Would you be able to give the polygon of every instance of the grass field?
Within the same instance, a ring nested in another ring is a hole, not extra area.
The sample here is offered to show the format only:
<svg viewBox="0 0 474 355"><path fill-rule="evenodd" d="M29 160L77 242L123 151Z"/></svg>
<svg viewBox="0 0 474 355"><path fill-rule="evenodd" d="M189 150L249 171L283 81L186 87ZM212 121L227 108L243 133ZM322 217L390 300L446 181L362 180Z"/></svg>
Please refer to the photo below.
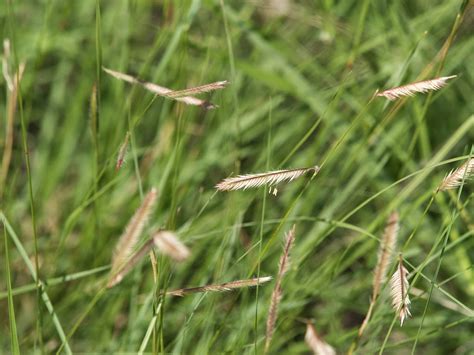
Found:
<svg viewBox="0 0 474 355"><path fill-rule="evenodd" d="M104 0L60 1L6 0L0 7L2 39L11 45L3 53L2 99L0 103L0 217L3 226L0 247L0 353L91 353L139 352L199 354L264 352L267 318L286 234L295 225L295 239L290 264L281 282L281 299L268 353L302 354L311 352L304 339L308 321L322 338L339 353L368 354L474 354L474 232L473 183L463 178L456 190L436 191L446 175L474 155L474 2L461 0L355 1ZM173 231L192 253L185 261L178 263L155 247L114 287L106 288L115 247L130 220L151 188L157 188L156 204L134 250L145 244L157 229ZM369 307L379 246L389 216L396 210L399 216L398 238L388 265L387 280L398 268L399 253L408 272L411 317L402 326L392 304L389 281L383 283L364 333L357 335ZM198 96L218 108L193 107L107 75L103 66L176 91L226 79L231 83L224 89ZM229 176L319 165L316 176L310 173L270 190L268 186L238 191L216 191L215 185ZM457 74L440 90L390 101L373 93L412 82ZM194 293L180 297L162 295L169 290L266 276L274 277L269 283L223 292ZM124 165L116 170L117 158L129 131L130 137ZM18 86L19 68L25 66Z"/></svg>

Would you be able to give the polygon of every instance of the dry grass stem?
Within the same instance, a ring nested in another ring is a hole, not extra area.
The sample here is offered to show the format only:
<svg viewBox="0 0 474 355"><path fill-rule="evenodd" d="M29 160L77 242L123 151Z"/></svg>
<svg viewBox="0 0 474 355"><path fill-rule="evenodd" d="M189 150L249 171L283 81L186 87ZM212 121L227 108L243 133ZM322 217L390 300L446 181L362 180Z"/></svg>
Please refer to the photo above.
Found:
<svg viewBox="0 0 474 355"><path fill-rule="evenodd" d="M439 191L443 191L456 188L460 186L463 182L472 178L474 174L474 158L470 158L470 159L457 169L453 170L444 178L442 182L438 188Z"/></svg>
<svg viewBox="0 0 474 355"><path fill-rule="evenodd" d="M125 162L125 158L129 144L130 132L127 132L125 137L124 141L120 147L119 150L116 163L115 170L117 171L122 167L124 162Z"/></svg>
<svg viewBox="0 0 474 355"><path fill-rule="evenodd" d="M103 67L103 70L108 74L120 80L122 80L132 84L137 84L152 92L157 95L168 98L172 98L177 101L184 102L185 104L204 107L206 109L212 109L218 107L207 101L202 100L192 96L176 97L175 99L172 95L176 92L175 91L152 83L143 81L136 78L130 75L112 70L107 68Z"/></svg>
<svg viewBox="0 0 474 355"><path fill-rule="evenodd" d="M335 349L330 345L323 340L317 333L313 325L308 321L305 336L305 341L308 346L315 355L335 355L336 353Z"/></svg>
<svg viewBox="0 0 474 355"><path fill-rule="evenodd" d="M218 191L225 191L236 190L260 187L264 185L272 186L284 181L290 182L295 179L311 171L316 175L319 171L319 166L313 166L315 167L284 170L270 171L270 172L254 174L242 175L235 177L228 178L222 181L215 186Z"/></svg>
<svg viewBox="0 0 474 355"><path fill-rule="evenodd" d="M3 42L3 46L2 67L2 73L7 85L7 87L10 92L13 91L15 86L12 79L10 74L9 63L9 59L11 55L11 49L10 40L8 39L4 39Z"/></svg>
<svg viewBox="0 0 474 355"><path fill-rule="evenodd" d="M390 100L395 100L402 96L413 96L417 93L425 93L431 91L438 90L445 86L448 80L456 77L456 75L451 75L453 76L441 77L430 80L422 81L413 83L406 85L393 88L384 91L377 94L377 96L383 96Z"/></svg>
<svg viewBox="0 0 474 355"><path fill-rule="evenodd" d="M393 212L389 217L387 222L378 252L378 258L376 266L374 270L373 289L369 309L358 331L358 336L361 337L370 319L376 301L381 289L381 286L385 280L387 271L396 242L399 228L399 216L397 212Z"/></svg>
<svg viewBox="0 0 474 355"><path fill-rule="evenodd" d="M266 353L269 349L272 337L274 332L278 311L278 307L281 300L282 294L282 285L281 285L284 274L286 273L289 267L290 259L289 255L294 243L295 235L295 226L293 226L291 230L287 233L284 247L282 255L279 262L279 268L276 280L274 289L272 293L268 316L266 326L266 334L265 351Z"/></svg>
<svg viewBox="0 0 474 355"><path fill-rule="evenodd" d="M221 284L213 284L202 286L195 287L191 288L184 288L170 291L166 292L166 295L175 296L184 296L188 294L194 293L209 292L221 292L230 291L236 289L248 287L253 287L270 281L272 279L271 275L266 277L263 277L244 280L239 280L225 283Z"/></svg>
<svg viewBox="0 0 474 355"><path fill-rule="evenodd" d="M183 261L189 257L191 253L189 249L181 242L175 234L169 231L159 231L153 235L153 239L155 244L162 253L169 256L173 259L177 261Z"/></svg>
<svg viewBox="0 0 474 355"><path fill-rule="evenodd" d="M7 112L5 132L5 137L3 153L0 174L0 199L3 194L3 191L5 187L5 182L7 178L11 160L12 154L14 135L14 124L17 105L18 91L21 80L22 79L25 67L25 63L20 63L18 70L12 81L8 70L9 42L8 40L4 40L5 52L3 59L3 73L9 89L9 93L7 101ZM11 87L8 83L9 79L11 82Z"/></svg>
<svg viewBox="0 0 474 355"><path fill-rule="evenodd" d="M110 284L114 276L126 265L133 253L135 247L136 247L138 239L145 226L152 211L157 197L157 190L153 187L145 197L141 205L137 210L129 222L119 240L115 248L112 259L111 276L109 283Z"/></svg>
<svg viewBox="0 0 474 355"><path fill-rule="evenodd" d="M407 279L408 272L403 265L402 255L400 255L399 259L399 263L396 270L391 279L391 287L392 305L395 310L398 314L400 322L402 326L404 321L408 316L411 316L409 309L410 301L408 294L409 283Z"/></svg>

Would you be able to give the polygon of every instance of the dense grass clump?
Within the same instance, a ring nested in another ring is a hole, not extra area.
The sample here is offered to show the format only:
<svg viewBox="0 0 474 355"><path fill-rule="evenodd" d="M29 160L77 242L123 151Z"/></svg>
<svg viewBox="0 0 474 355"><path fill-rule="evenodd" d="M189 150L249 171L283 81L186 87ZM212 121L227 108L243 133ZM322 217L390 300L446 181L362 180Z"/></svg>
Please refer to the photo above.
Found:
<svg viewBox="0 0 474 355"><path fill-rule="evenodd" d="M300 1L292 0L226 1L222 0L6 1L0 8L1 31L4 43L0 138L0 217L3 233L0 251L0 352L50 352L273 353L374 353L467 354L473 352L474 284L473 144L474 134L474 7L471 1L452 0L374 1Z"/></svg>

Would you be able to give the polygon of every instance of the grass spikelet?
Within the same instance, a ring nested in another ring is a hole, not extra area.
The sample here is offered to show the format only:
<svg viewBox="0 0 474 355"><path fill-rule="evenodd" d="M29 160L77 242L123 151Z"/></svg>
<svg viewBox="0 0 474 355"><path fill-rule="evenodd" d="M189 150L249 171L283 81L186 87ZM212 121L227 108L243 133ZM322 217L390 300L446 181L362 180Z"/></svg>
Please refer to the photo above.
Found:
<svg viewBox="0 0 474 355"><path fill-rule="evenodd" d="M212 109L217 107L217 106L204 100L202 100L192 96L182 96L178 93L181 93L186 90L176 92L173 90L157 85L153 83L143 81L136 78L130 75L112 70L107 68L103 67L103 70L108 74L116 78L117 79L125 81L132 84L136 84L140 85L147 90L152 92L157 95L168 98L171 98L189 105L200 106L206 109ZM209 85L214 85L212 89L207 88L207 91L214 90L219 89L225 87L221 82L217 82L221 85L214 83ZM177 92L179 97L173 97L173 96ZM206 92L206 91L201 91L197 93ZM192 88L187 90L193 90ZM200 88L207 86L205 85Z"/></svg>
<svg viewBox="0 0 474 355"><path fill-rule="evenodd" d="M315 167L284 170L280 170L254 174L242 175L225 179L216 185L216 189L220 191L241 190L241 189L245 190L249 188L256 188L265 185L272 186L284 181L290 182L299 177L311 171L316 175L319 171L319 166L313 166Z"/></svg>
<svg viewBox="0 0 474 355"><path fill-rule="evenodd" d="M125 137L124 141L120 147L119 150L116 163L115 170L117 171L122 167L124 162L125 162L125 158L129 144L130 132L127 132Z"/></svg>
<svg viewBox="0 0 474 355"><path fill-rule="evenodd" d="M191 95L196 95L221 89L223 89L230 83L226 80L224 81L220 81L200 86L186 89L183 90L173 91L165 95L167 97L172 98L176 98Z"/></svg>
<svg viewBox="0 0 474 355"><path fill-rule="evenodd" d="M417 82L406 85L393 88L384 91L377 94L377 96L383 96L392 101L397 99L403 96L413 96L417 93L425 93L431 91L438 90L445 86L448 80L456 77L456 75L451 75L453 76L441 77L429 80Z"/></svg>
<svg viewBox="0 0 474 355"><path fill-rule="evenodd" d="M336 353L334 348L323 340L317 333L313 325L308 321L305 336L305 341L308 346L315 355L335 355Z"/></svg>
<svg viewBox="0 0 474 355"><path fill-rule="evenodd" d="M411 316L409 309L410 301L408 294L409 283L407 279L408 272L403 265L402 257L400 254L399 259L399 263L396 270L391 279L391 287L392 305L395 310L398 314L400 321L401 327L405 319L409 316Z"/></svg>
<svg viewBox="0 0 474 355"><path fill-rule="evenodd" d="M361 337L369 321L383 282L385 281L386 275L393 251L394 250L398 234L399 226L399 214L395 211L390 214L384 232L378 252L378 258L376 266L374 270L373 287L372 295L368 311L359 329L358 334L359 337Z"/></svg>
<svg viewBox="0 0 474 355"><path fill-rule="evenodd" d="M439 187L438 186L438 191L443 191L456 188L460 186L463 182L463 181L471 179L474 174L474 158L470 158L470 159L463 164L463 165L456 169L451 171L443 180Z"/></svg>
<svg viewBox="0 0 474 355"><path fill-rule="evenodd" d="M375 299L377 298L380 292L381 286L385 279L388 267L390 263L392 254L394 250L398 234L399 226L399 216L396 211L391 213L388 219L381 242L378 253L378 257L377 264L374 271L373 287L373 291L372 298Z"/></svg>
<svg viewBox="0 0 474 355"><path fill-rule="evenodd" d="M124 264L115 274L110 277L107 287L110 288L121 282L126 275L143 259L145 255L149 253L152 249L154 245L153 239L150 239L135 253L127 260Z"/></svg>
<svg viewBox="0 0 474 355"><path fill-rule="evenodd" d="M162 253L169 256L173 259L177 261L183 261L189 257L191 253L189 249L181 242L175 234L169 231L158 231L153 237L154 243Z"/></svg>
<svg viewBox="0 0 474 355"><path fill-rule="evenodd" d="M277 317L279 303L280 303L282 295L282 289L281 285L284 274L287 272L289 265L290 261L289 256L294 243L295 235L295 224L287 234L284 247L282 255L279 262L279 268L274 289L272 293L269 311L266 326L266 331L265 354L269 349L271 341L273 335Z"/></svg>
<svg viewBox="0 0 474 355"><path fill-rule="evenodd" d="M230 291L236 289L244 288L249 287L253 287L270 281L272 278L270 275L265 277L255 278L250 279L233 281L225 283L219 284L213 284L195 287L189 288L184 288L170 291L166 292L166 295L175 296L184 296L188 294L194 293L207 292L221 292Z"/></svg>
<svg viewBox="0 0 474 355"><path fill-rule="evenodd" d="M111 284L114 277L125 265L129 260L133 253L133 251L136 246L138 239L146 224L154 206L157 195L157 190L153 187L145 197L141 205L137 210L129 222L119 240L115 248L112 259L112 265L110 275L109 284Z"/></svg>

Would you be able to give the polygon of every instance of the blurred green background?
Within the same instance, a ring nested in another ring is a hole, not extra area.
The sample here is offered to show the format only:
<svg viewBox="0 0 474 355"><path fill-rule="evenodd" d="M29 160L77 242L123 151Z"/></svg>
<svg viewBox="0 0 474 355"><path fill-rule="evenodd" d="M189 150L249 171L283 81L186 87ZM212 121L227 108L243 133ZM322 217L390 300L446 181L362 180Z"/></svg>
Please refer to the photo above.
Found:
<svg viewBox="0 0 474 355"><path fill-rule="evenodd" d="M6 230L0 246L0 349L9 353L16 328L21 352L56 352L67 336L67 346L75 352L135 352L139 350L184 353L262 353L267 312L273 284L222 294L200 294L164 300L156 296L159 290L224 282L261 275L276 275L284 232L296 223L296 240L290 269L283 282L283 293L271 353L309 353L304 341L305 320L311 319L321 336L342 354L357 339L357 330L367 311L378 247L388 213L398 209L401 219L399 246L409 271L417 270L410 319L400 328L385 286L365 335L357 344L356 353L472 354L474 275L472 182L459 191L433 194L445 174L465 161L471 152L474 135L474 9L472 1L447 0L381 1L298 1L284 0L236 1L199 0L179 1L123 0L43 1L7 0L0 7L1 38L11 42L11 55L3 62L12 77L20 63L26 63L15 113L7 111L12 93L2 78L0 142L2 160L1 209ZM158 202L143 240L156 228L174 229L193 254L185 263L177 264L159 254L159 284L154 286L149 259L114 288L100 293L115 244L143 195L153 186L159 190ZM214 184L233 174L319 165L325 164L314 181L307 177L278 187L278 196L269 195L267 188L216 194ZM229 88L202 97L220 106L208 111L166 99L106 75L102 65L172 89L182 89L220 80L230 80ZM459 75L440 91L390 103L382 98L371 99L376 90L439 76ZM22 249L34 265L36 256L55 317L47 309L21 254ZM116 155L129 129L133 132L125 166L115 172ZM94 84L98 93L97 116L90 104ZM4 167L11 132L11 161ZM8 281L11 276L12 303L8 304ZM28 155L24 154L23 138L27 141Z"/></svg>

